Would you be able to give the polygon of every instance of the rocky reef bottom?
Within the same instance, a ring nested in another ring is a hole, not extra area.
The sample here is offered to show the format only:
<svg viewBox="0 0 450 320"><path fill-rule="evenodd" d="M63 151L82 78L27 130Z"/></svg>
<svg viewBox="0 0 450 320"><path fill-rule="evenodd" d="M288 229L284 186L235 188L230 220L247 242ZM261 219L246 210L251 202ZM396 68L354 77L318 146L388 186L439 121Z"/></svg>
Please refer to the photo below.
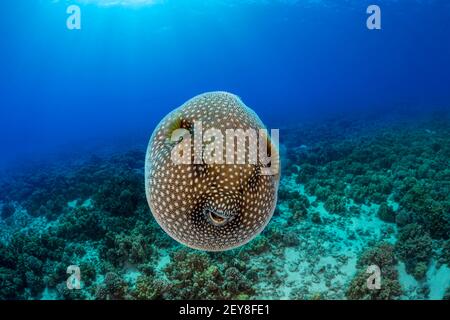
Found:
<svg viewBox="0 0 450 320"><path fill-rule="evenodd" d="M0 299L450 299L450 125L448 113L434 116L392 120L342 119L318 123L310 123L280 130L282 163L283 167L278 204L273 218L262 234L243 247L222 253L206 253L183 247L166 235L154 220L148 208L143 189L144 147L103 156L91 155L81 160L35 165L3 175L0 185ZM81 290L68 290L66 268L71 265L80 266ZM380 267L380 289L369 289L367 267Z"/></svg>

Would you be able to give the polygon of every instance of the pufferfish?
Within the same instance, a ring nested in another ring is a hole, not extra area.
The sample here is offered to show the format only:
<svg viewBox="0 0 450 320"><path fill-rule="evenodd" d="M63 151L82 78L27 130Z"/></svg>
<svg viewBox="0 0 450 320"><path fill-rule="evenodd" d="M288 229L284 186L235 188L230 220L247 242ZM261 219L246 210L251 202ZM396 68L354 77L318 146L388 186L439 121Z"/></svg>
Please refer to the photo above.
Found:
<svg viewBox="0 0 450 320"><path fill-rule="evenodd" d="M268 156L270 153L270 162L260 160L254 161L235 161L239 158L238 150L245 150L247 160L255 153L249 142L229 144L233 139L224 138L222 146L218 138L202 141L207 146L214 142L216 147L211 156L234 155L234 162L224 161L206 161L205 146L197 149L195 138L204 134L209 130L225 137L230 129L253 130L257 132L264 132L265 126L256 114L242 102L238 96L225 92L210 92L194 97L167 115L158 125L152 135L147 149L145 167L145 186L147 200L154 217L163 230L177 241L191 248L207 251L223 251L238 247L250 241L262 231L271 219L276 205L279 180L279 162L277 146L268 134L264 136L264 144L259 141L258 146L264 145ZM173 158L175 148L183 146L187 148L179 152L188 162L176 162ZM272 169L272 174L261 174L268 167ZM185 132L185 135L173 135L177 132Z"/></svg>

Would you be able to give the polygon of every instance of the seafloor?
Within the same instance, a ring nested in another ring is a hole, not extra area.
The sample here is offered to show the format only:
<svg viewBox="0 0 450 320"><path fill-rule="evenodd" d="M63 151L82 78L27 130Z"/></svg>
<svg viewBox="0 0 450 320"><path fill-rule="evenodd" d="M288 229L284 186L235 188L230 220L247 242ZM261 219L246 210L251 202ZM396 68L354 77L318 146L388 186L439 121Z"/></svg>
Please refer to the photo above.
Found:
<svg viewBox="0 0 450 320"><path fill-rule="evenodd" d="M262 234L241 248L221 253L205 253L185 248L167 236L156 223L149 211L143 189L143 172L145 147L104 155L91 155L73 160L31 165L2 174L0 189L0 299L450 299L450 125L448 113L442 112L424 116L377 119L373 117L353 119L342 117L280 129L283 169L277 209L272 220ZM373 263L381 267L381 290L368 290L366 268ZM79 265L81 272L81 290L69 290L66 285L68 265Z"/></svg>

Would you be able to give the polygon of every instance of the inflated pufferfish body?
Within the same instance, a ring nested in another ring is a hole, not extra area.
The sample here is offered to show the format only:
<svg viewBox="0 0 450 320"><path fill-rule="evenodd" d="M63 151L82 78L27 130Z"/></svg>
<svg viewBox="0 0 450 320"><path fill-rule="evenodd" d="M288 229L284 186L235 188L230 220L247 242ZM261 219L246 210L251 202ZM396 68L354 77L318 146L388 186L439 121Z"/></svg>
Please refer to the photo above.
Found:
<svg viewBox="0 0 450 320"><path fill-rule="evenodd" d="M256 163L248 161L230 164L226 161L219 163L204 162L204 154L200 156L200 162L195 159L196 152L194 139L199 132L204 133L209 129L218 129L225 137L228 129L254 129L256 133L265 128L259 117L236 96L225 92L212 92L200 95L190 100L164 118L155 130L150 140L146 156L145 173L146 196L153 215L162 228L174 239L192 248L208 251L221 251L235 248L248 242L262 231L272 216L276 205L279 179L279 164L277 150L272 142L268 143L267 153L272 155L272 163L263 164L259 158ZM183 143L190 145L189 163L175 163L171 157L175 148ZM192 142L186 135L174 142L173 135L176 129L183 129L191 134ZM277 173L270 175L262 175L260 170L271 166ZM222 152L225 159L227 145L224 140ZM246 156L250 150L249 143L245 143ZM237 157L238 142L234 148ZM201 130L196 126L201 122ZM209 143L214 143L215 139L211 139Z"/></svg>

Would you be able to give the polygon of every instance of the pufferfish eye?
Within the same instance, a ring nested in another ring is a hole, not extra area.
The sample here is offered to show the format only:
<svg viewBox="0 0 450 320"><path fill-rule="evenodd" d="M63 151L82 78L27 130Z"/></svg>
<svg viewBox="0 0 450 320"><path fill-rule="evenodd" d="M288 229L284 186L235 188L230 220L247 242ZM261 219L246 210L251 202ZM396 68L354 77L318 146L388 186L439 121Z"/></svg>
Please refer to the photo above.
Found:
<svg viewBox="0 0 450 320"><path fill-rule="evenodd" d="M261 175L261 169L272 164L208 164L203 161L199 163L186 163L178 164L171 161L171 154L168 149L185 139L189 152L193 150L191 138L195 135L197 121L202 123L203 131L210 129L219 130L225 137L227 129L265 129L264 125L254 112L250 109L235 95L224 92L212 92L196 96L166 116L156 128L148 145L145 168L145 185L147 199L152 213L158 223L168 235L188 247L208 251L224 251L244 245L260 233L271 219L276 205L279 180L279 174ZM168 145L167 140L176 129L186 129L191 136L182 136L180 141L176 140ZM276 149L268 138L270 153ZM221 154L226 154L226 146L224 146Z"/></svg>

